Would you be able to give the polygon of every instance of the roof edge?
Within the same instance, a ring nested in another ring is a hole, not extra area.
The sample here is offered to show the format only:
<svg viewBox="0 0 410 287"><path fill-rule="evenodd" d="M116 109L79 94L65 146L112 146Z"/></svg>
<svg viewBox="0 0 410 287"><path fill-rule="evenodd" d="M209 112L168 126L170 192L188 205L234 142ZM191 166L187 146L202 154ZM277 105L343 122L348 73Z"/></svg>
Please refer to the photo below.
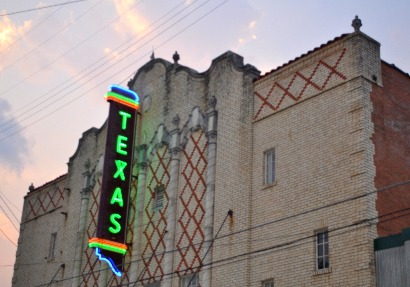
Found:
<svg viewBox="0 0 410 287"><path fill-rule="evenodd" d="M383 60L381 60L382 62L382 64L384 64L394 69L404 75L408 77L409 78L410 78L410 74L406 72L405 72L399 68L394 64L393 63L389 63Z"/></svg>
<svg viewBox="0 0 410 287"><path fill-rule="evenodd" d="M68 176L68 173L66 173L59 176L54 179L47 182L38 187L36 187L29 191L25 197L30 195L36 192L37 191L57 182L62 180Z"/></svg>

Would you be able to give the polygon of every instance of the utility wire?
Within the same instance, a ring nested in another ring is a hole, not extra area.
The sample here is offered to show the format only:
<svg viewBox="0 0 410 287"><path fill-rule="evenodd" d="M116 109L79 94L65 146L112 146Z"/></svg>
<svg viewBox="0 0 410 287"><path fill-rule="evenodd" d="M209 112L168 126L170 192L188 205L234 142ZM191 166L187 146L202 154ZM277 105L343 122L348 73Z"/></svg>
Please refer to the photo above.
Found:
<svg viewBox="0 0 410 287"><path fill-rule="evenodd" d="M355 226L362 225L367 223L373 225L383 222L394 220L400 218L404 216L409 216L410 213L401 214L395 217L388 217L390 216L401 213L405 211L409 211L410 207L408 207L385 214L374 217L373 218L363 219L350 224L345 225L328 230L329 233ZM254 253L262 253L266 251L279 249L280 248L291 248L292 244L305 240L309 238L313 238L317 235L315 233L314 235L304 236L300 238L274 245L269 247L263 248L249 252L243 253L226 258L222 259L203 265L204 266L211 266L210 268L215 268L211 265L221 263L248 255L252 255ZM100 270L87 272L87 274L102 271L107 269L100 269ZM388 186L377 191L383 192L388 189ZM381 221L373 222L371 221L387 217L387 218ZM167 251L165 253L177 252L178 248L173 250ZM162 274L165 276L176 274L176 272L172 272L169 274ZM130 264L139 261L143 259L137 259L137 260L129 262ZM63 280L70 280L75 277L70 277ZM397 186L401 183L399 183L389 186ZM347 232L357 231L355 230L349 230ZM127 284L136 283L134 282L130 282ZM244 230L249 230L252 228L248 228ZM222 237L218 237L218 239L222 239ZM192 245L189 243L188 247ZM38 286L44 286L43 284Z"/></svg>
<svg viewBox="0 0 410 287"><path fill-rule="evenodd" d="M107 267L108 268L101 268L98 270L90 270L76 277L71 277L58 281L60 282L69 280L86 275L88 275L91 273L97 273L104 270L108 270L111 268ZM392 218L388 218L384 220L373 223L368 223L371 225L377 224L379 222L386 222L392 220L397 219L404 216L410 215L410 213L406 213ZM388 216L405 211L410 209L409 207L404 209L400 210L384 215L373 218L373 220L384 217ZM211 266L210 269L217 268L229 264L235 263L247 259L245 258L233 262L229 262L216 266ZM312 243L309 241L307 242L303 242L297 245L284 247L280 250L296 247L308 243ZM209 263L207 266L222 262L223 261L230 261L226 258L220 260ZM357 230L347 230L347 231L335 234L332 236L338 236L350 232ZM364 224L367 222L364 222L372 219L367 219L363 220L353 223L358 225L362 223ZM337 231L336 229L346 228L348 225L345 226L340 227L330 230L329 232ZM140 261L143 259L138 259L133 261L129 262L129 264ZM164 275L170 275L172 276L176 274L174 272ZM262 256L268 253L264 253L262 254L258 254L258 256ZM180 272L188 271L188 269L184 270L180 270ZM48 283L40 285L36 287L44 286ZM129 286L128 284L134 283L136 282L130 282L126 285ZM307 236L302 238L309 238ZM43 264L42 262L37 264ZM160 277L159 275L155 277ZM118 286L123 286L122 284ZM317 235L313 235L312 237ZM174 250L174 252L178 250ZM20 264L23 265L25 264Z"/></svg>
<svg viewBox="0 0 410 287"><path fill-rule="evenodd" d="M77 100L103 83L112 78L112 76L106 78L102 81L85 92L58 107L54 110L23 127L22 127L15 131L0 139L0 143L1 142L35 124L46 118L65 107L73 102ZM180 34L190 28L204 18L229 1L230 0L226 0L214 8L190 24L173 35L165 41L158 46L157 48L162 46L173 39ZM88 82L80 85L69 92L62 97L48 104L46 107L48 107L62 98L69 95L74 91L78 90L81 87L88 83ZM152 52L148 52L138 59L131 63L127 63L127 66L134 64L151 53ZM102 74L107 69L92 77L93 79ZM153 39L157 38L157 37L164 32L159 33L161 34L155 36ZM118 63L118 62L110 66L110 68ZM140 47L144 46L148 43L141 45ZM122 61L123 59L119 60Z"/></svg>
<svg viewBox="0 0 410 287"><path fill-rule="evenodd" d="M88 1L86 0L76 0L74 1L67 2L51 5L43 6L41 7L24 10L12 12L0 14L0 16L8 16L22 13L34 11L38 10L45 9L53 7L67 5L79 2Z"/></svg>
<svg viewBox="0 0 410 287"><path fill-rule="evenodd" d="M402 186L410 183L410 179L409 181L405 181L394 184L380 189L375 192L383 192L389 189L394 188L398 186ZM279 239L277 238L284 238L297 235L302 235L306 233L307 232L301 232L299 233L293 233L289 235L271 236L265 240ZM410 208L406 208L401 210L400 210L392 212L392 213L380 215L379 217L384 217L410 209ZM181 248L183 249L190 248L188 247L193 246L201 244L201 242L197 242L199 243L194 243ZM251 229L253 228L246 228L248 229L243 229L238 232L231 233L230 235L234 235L238 233L241 233L241 231L246 231ZM176 249L168 251L164 252L166 253L179 251ZM296 214L292 217L294 217L298 216L304 213L302 212L302 213ZM149 223L140 225L138 226L143 226L151 224L152 223ZM223 239L221 238L226 237L226 235L224 236L218 237L218 239ZM270 224L277 222L266 222ZM258 239L256 240L252 240L252 242L260 240ZM238 242L234 244L238 244L242 242ZM321 206L324 208L327 206ZM33 264L37 264L38 263L33 263ZM221 246L220 244L217 246ZM372 193L367 193L370 194Z"/></svg>
<svg viewBox="0 0 410 287"><path fill-rule="evenodd" d="M293 245L287 242L275 245L265 248L253 251L253 253L259 253L251 258L253 259L259 256L264 256L271 253L276 251L280 251L301 246L305 244L312 244L311 239L315 238L316 234L312 235L297 239L298 240L293 240ZM366 225L370 226L378 224L380 222L385 222L403 217L404 216L409 216L410 213L406 213L395 217L386 219L378 222L372 222L362 221L358 222L348 225L339 227L328 231L331 235L333 232L332 238L349 233L350 232L354 232L361 228L365 227ZM215 261L211 264L223 263L216 266L212 266L212 268L216 268L246 260L248 258L241 258L245 256L254 255L252 254L240 254L235 256ZM356 224L358 228L339 232L340 233L335 233L340 230L349 228L350 227L354 227ZM405 210L410 210L408 208L402 210L396 211L400 213ZM376 220L377 218L372 218L374 219L369 219L369 221ZM230 261L237 258L239 259L235 261ZM362 224L362 227L358 226ZM390 216L391 214L387 214ZM380 218L384 216L380 216ZM296 245L294 244L299 243Z"/></svg>
<svg viewBox="0 0 410 287"><path fill-rule="evenodd" d="M311 244L311 239L315 239L316 234L303 237L294 240L288 241L270 246L232 256L222 259L211 262L202 266L207 267L208 265L210 270L225 265L236 263L243 260L247 260L246 256L248 256L256 254L256 256L263 256L273 251L293 248L307 243ZM353 227L366 224L373 225L378 224L370 222L385 216L389 216L393 214L402 212L406 210L410 210L410 208L406 208L386 215L381 216L377 216L369 219L365 219L351 224L345 225L335 228L328 230L328 233L334 233L333 236L339 236L350 232L354 232L358 229L352 229L344 231L339 233L335 233L335 232L339 231ZM397 216L397 217L385 219L383 222L388 221L399 218L405 216L410 215L410 213L405 213L407 214ZM172 276L177 275L178 277L178 272L174 271L168 274L164 274L163 276ZM225 263L217 266L213 266L219 263ZM240 259L233 262L231 261L240 258ZM193 268L198 268L201 266L196 266ZM183 271L187 271L189 270L181 270ZM158 275L154 277L160 277ZM119 286L125 286L124 284ZM293 244L300 243L297 245ZM133 283L129 282L128 284ZM255 257L251 258L254 259Z"/></svg>
<svg viewBox="0 0 410 287"><path fill-rule="evenodd" d="M365 193L338 201L319 207L315 208L302 212L288 216L282 217L282 218L267 222L245 229L240 230L229 234L221 235L220 239L222 238L230 236L255 229L259 228L276 223L280 222L297 217L305 215L324 209L335 206L355 200L380 192L386 191L386 190L410 184L410 180L396 183L380 189L378 189Z"/></svg>
<svg viewBox="0 0 410 287"><path fill-rule="evenodd" d="M0 194L8 201L10 205L12 205L15 209L16 210L20 213L22 212L11 200L7 198L1 190L0 188Z"/></svg>
<svg viewBox="0 0 410 287"><path fill-rule="evenodd" d="M0 230L3 234L13 245L17 247L17 246L8 236L1 228L0 226Z"/></svg>
<svg viewBox="0 0 410 287"><path fill-rule="evenodd" d="M60 269L65 268L65 264L63 264L65 263L61 264L59 268L55 274L54 275L50 282L47 286L48 287L52 285L54 279L60 270Z"/></svg>
<svg viewBox="0 0 410 287"><path fill-rule="evenodd" d="M9 206L5 201L1 195L1 190L0 193L0 198L4 203L7 208L19 224L20 224L20 221L19 220L10 208ZM0 206L1 208L1 203ZM3 208L2 209L4 212Z"/></svg>
<svg viewBox="0 0 410 287"><path fill-rule="evenodd" d="M172 20L178 15L190 7L191 6L187 6L187 7L173 15L163 23L147 34L133 42L124 49L118 52L116 50L120 48L138 36L139 34L136 35L119 46L108 54L103 56L80 72L79 73L80 75L83 74L77 81L78 82L84 79L88 76L95 72L100 68L109 63L110 62L104 62L90 71L86 71L91 68L100 62L116 52L120 55L129 49L134 45L139 42L143 40L162 26ZM31 113L27 115L21 120L15 123L15 117L14 117L5 123L1 124L0 127L4 126L10 122L14 122L13 124L7 127L0 131L3 132L19 124L19 122L26 120L36 114L38 111L32 109L39 107L42 104L46 102L50 99L63 92L69 88L72 88L72 84L61 89L57 92L48 97L33 107L31 105L30 109ZM197 10L211 0L207 0L207 1L197 8L189 13L185 15L164 30L148 41L151 41L156 38L163 33L167 31L175 25L191 14ZM124 58L117 62L110 65L92 78L93 79L100 75L104 72L109 70L127 57L133 54L133 52L148 44L146 43L134 49L123 57ZM34 102L42 98L54 90L73 80L70 78L65 81L42 96L38 97ZM180 6L183 2L161 17L156 21L147 27L149 28L161 20L171 12ZM71 93L86 84L86 82L63 96L63 98ZM54 103L60 101L62 98L59 98L48 104L45 106L48 107ZM31 104L26 104L23 108L28 106ZM41 107L41 110L44 110L44 107ZM87 79L88 82L91 79ZM199 0L196 0L194 3Z"/></svg>
<svg viewBox="0 0 410 287"><path fill-rule="evenodd" d="M14 121L14 119L24 113L24 108L29 107L31 111L47 101L49 99L64 91L72 86L72 84L67 86L43 100L38 104L33 107L31 104L35 103L60 87L72 81L70 78L65 81L61 83L57 86L41 96L36 98L35 100L30 103L28 103L14 112L14 117L8 121L0 125L1 127L9 123ZM125 45L138 36L140 35L138 33L131 38L115 48L110 52L108 54L101 57L93 63L78 73L79 75L84 74L78 80L74 80L74 82L78 82L84 79L89 75L94 72L99 68L110 63L105 62L92 70L87 72L91 68L100 62L107 59L111 55L117 52L117 50ZM143 37L133 42L124 49L117 53L120 55L124 52L143 39L154 32L160 27L165 24L190 7L188 6L177 13L173 15L163 23ZM185 2L183 1L164 15L148 26L147 29L148 29L167 16L182 5L185 5ZM135 5L132 9L133 9L145 0L142 0ZM107 25L109 25L113 22L119 19L119 16L113 21ZM81 44L88 40L88 39L74 47L75 48ZM6 92L11 89L7 89L2 92ZM111 65L107 68L112 68L113 65ZM22 113L15 113L23 110ZM67 51L64 55L71 51L71 50ZM192 4L198 1L199 0L195 0ZM22 120L28 119L27 117ZM125 14L131 11L127 11ZM20 81L16 86L20 84ZM32 113L31 116L36 113ZM105 71L109 69L103 70ZM129 56L130 54L126 55Z"/></svg>
<svg viewBox="0 0 410 287"><path fill-rule="evenodd" d="M167 231L165 230L164 230L155 247L153 252L152 253L146 265L144 263L144 266L141 271L135 282L132 287L135 287L137 283L140 279L143 274L144 273L145 273L146 268L147 264L149 266L153 258L156 254L155 252L157 249L159 245L162 241Z"/></svg>
<svg viewBox="0 0 410 287"><path fill-rule="evenodd" d="M273 245L248 252L243 253L214 261L203 265L205 267L209 266L209 269L214 269L226 265L236 263L248 258L242 258L250 255L263 256L269 253L266 252L273 252L277 250L281 251L284 249L294 248L307 243L311 244L311 241L307 239L312 239L316 237L316 233L312 235L306 236L293 240ZM348 229L352 227L359 226L368 224L368 226L374 225L380 222L386 222L397 219L401 217L410 215L410 213L402 214L392 218L387 218L381 221L373 222L372 221L406 211L410 210L410 207L409 207L386 214L367 219L365 219L349 224L341 226L328 230L330 234L334 233L333 237L357 231L357 229ZM79 277L93 273L97 273L111 268L109 268L101 268L98 270L90 270L78 276ZM178 275L176 271L171 272L171 273L155 276L155 278L159 278L161 276L173 276ZM57 282L72 280L77 277L69 277ZM127 285L118 285L119 286L129 286L129 284L135 283L135 281L126 283ZM130 263L141 261L143 259L139 259L129 262ZM39 285L35 287L47 286L47 283ZM179 272L189 271L189 268L184 270L180 270ZM343 232L336 233L337 231L341 231L348 228ZM171 252L177 252L176 248ZM294 244L299 243L298 246ZM197 268L200 266L194 266ZM219 263L223 264L217 265Z"/></svg>
<svg viewBox="0 0 410 287"><path fill-rule="evenodd" d="M196 269L189 282L187 286L191 286L192 281L195 277L199 270L204 266L203 263L206 257L213 245L213 244L218 237L219 233L224 225L228 217L228 216L232 218L233 214L233 211L230 209L227 213L227 214L220 227L214 239L212 240L199 265Z"/></svg>
<svg viewBox="0 0 410 287"><path fill-rule="evenodd" d="M38 23L26 32L12 43L1 51L0 50L0 55L11 49L15 44L25 37L27 37L28 34L33 32L34 31L51 17L63 7L61 5L60 7L56 9L45 17Z"/></svg>
<svg viewBox="0 0 410 287"><path fill-rule="evenodd" d="M114 278L114 273L113 273L107 283L106 287L107 287L111 284L110 283Z"/></svg>
<svg viewBox="0 0 410 287"><path fill-rule="evenodd" d="M19 58L3 68L2 72L6 71L8 69L13 66L24 58L38 48L42 46L51 40L65 31L71 26L75 24L77 20L81 19L82 17L88 13L98 5L104 1L105 0L101 0L95 4L79 16L73 21L72 21L63 27L60 31L55 34L54 34L29 51ZM85 0L78 0L81 1L87 1Z"/></svg>
<svg viewBox="0 0 410 287"><path fill-rule="evenodd" d="M50 62L49 62L36 71L32 73L13 85L4 90L0 92L2 94L6 93L15 88L19 86L27 80L36 75L50 66L54 63L90 40L99 33L101 32L118 20L124 15L129 13L145 0L142 0L138 2L128 10L114 18L114 19L86 38L55 58ZM13 119L9 120L9 122L13 120L16 116L16 112L26 107L42 98L43 97L37 97L35 100L14 111L14 115ZM105 58L114 52L112 52L101 58ZM5 125L3 123L0 127ZM48 93L44 94L47 95Z"/></svg>
<svg viewBox="0 0 410 287"><path fill-rule="evenodd" d="M17 228L9 216L4 209L0 203L0 208L6 216L7 217L9 221L13 226L16 230L18 232L19 232L18 228Z"/></svg>

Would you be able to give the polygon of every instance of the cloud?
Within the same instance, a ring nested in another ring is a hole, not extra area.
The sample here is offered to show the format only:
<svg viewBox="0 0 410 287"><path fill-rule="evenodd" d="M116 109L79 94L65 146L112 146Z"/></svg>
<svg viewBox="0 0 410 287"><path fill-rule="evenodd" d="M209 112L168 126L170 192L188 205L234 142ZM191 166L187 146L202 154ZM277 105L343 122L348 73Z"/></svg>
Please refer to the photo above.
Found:
<svg viewBox="0 0 410 287"><path fill-rule="evenodd" d="M6 100L0 98L0 142L1 147L0 150L0 163L3 168L17 172L21 172L24 166L27 161L27 157L29 153L28 147L29 147L27 139L18 133L14 135L21 127L13 117L8 114L10 110L10 106Z"/></svg>
<svg viewBox="0 0 410 287"><path fill-rule="evenodd" d="M4 51L13 44L16 40L27 32L31 27L31 21L24 21L22 25L19 26L12 22L7 16L4 16L0 18L0 51L2 52ZM5 13L4 9L3 12Z"/></svg>
<svg viewBox="0 0 410 287"><path fill-rule="evenodd" d="M254 32L257 23L256 20L253 20L249 22L246 29L245 28L241 34L243 34L238 40L238 44L241 45L253 40L256 40L257 38L256 34Z"/></svg>
<svg viewBox="0 0 410 287"><path fill-rule="evenodd" d="M117 32L121 33L125 33L130 30L134 35L140 33L145 30L148 25L148 21L132 9L136 6L135 0L114 0L115 7L117 12L120 16L120 23L116 25Z"/></svg>
<svg viewBox="0 0 410 287"><path fill-rule="evenodd" d="M250 22L248 26L249 30L252 30L256 25L256 21L254 20Z"/></svg>
<svg viewBox="0 0 410 287"><path fill-rule="evenodd" d="M114 61L119 59L120 55L119 53L114 50L114 51L110 48L104 48L103 53L104 51L104 53L110 61Z"/></svg>

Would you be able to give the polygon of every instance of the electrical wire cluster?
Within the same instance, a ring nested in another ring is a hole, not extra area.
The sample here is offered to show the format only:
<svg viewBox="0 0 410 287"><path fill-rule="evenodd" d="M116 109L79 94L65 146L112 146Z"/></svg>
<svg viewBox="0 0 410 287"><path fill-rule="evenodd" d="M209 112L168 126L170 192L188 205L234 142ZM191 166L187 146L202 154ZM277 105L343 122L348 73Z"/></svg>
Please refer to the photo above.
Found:
<svg viewBox="0 0 410 287"><path fill-rule="evenodd" d="M241 253L221 259L214 260L207 264L196 266L197 272L206 268L213 269L245 260L267 255L273 252L282 251L286 249L295 248L305 244L310 244L316 235L301 233L295 234L290 231L290 234L278 236L277 238L281 237L286 238L292 236L299 235L295 239L283 241L283 242L258 249ZM283 221L299 217L311 213L363 198L374 194L381 193L394 188L410 185L410 179L408 180L393 184L380 189L371 191L358 196L351 197L341 200L309 210L300 212L292 215L266 222L262 224L242 229L235 232L227 232L219 236L219 233L224 230L223 227L229 214L225 218L221 224L215 237L211 240L209 250L212 246L219 247L227 245L219 241L227 237L236 237L241 233L247 232L267 226L270 226ZM328 229L329 236L333 238L352 232L356 232L359 228L365 228L371 226L405 217L410 217L410 205L409 207L373 217L360 220L347 224ZM63 279L38 285L35 287L46 286L52 284L74 279L74 277L69 277ZM78 276L80 277L92 273L96 273L109 269L107 268L89 270L85 273ZM170 277L180 276L175 272L162 275L166 277ZM173 253L178 252L178 249L166 251L160 253ZM134 286L129 284L136 284L138 280L134 282L130 282L125 285L118 286ZM272 237L264 238L267 242L272 241ZM142 258L127 263L141 262ZM252 239L252 242L261 240L261 238ZM161 254L151 254L151 257ZM208 249L205 253L204 258L209 251ZM160 279L160 274L155 278ZM67 262L55 262L58 264ZM42 263L31 263L34 264L44 264ZM179 270L182 272L187 270ZM184 247L189 249L189 246ZM25 264L30 266L30 263Z"/></svg>

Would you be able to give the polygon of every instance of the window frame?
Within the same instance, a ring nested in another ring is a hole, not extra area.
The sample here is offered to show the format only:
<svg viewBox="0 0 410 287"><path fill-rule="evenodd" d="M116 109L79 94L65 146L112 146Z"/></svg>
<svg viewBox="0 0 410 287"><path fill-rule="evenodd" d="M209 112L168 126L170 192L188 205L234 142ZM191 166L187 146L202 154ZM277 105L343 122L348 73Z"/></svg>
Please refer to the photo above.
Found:
<svg viewBox="0 0 410 287"><path fill-rule="evenodd" d="M264 280L262 283L262 287L274 287L274 279L272 278L273 279Z"/></svg>
<svg viewBox="0 0 410 287"><path fill-rule="evenodd" d="M57 232L53 232L55 233L51 233L49 248L49 251L47 259L50 261L55 259L55 253L57 237Z"/></svg>
<svg viewBox="0 0 410 287"><path fill-rule="evenodd" d="M152 206L152 211L158 211L164 208L165 194L165 188L163 184L160 184L156 186L154 192L154 196ZM158 197L159 194L161 194L161 198ZM159 207L159 203L160 201L160 205Z"/></svg>
<svg viewBox="0 0 410 287"><path fill-rule="evenodd" d="M329 270L330 266L329 245L329 233L327 229L323 229L315 232L315 263L316 271L321 272ZM320 258L322 260L322 264L323 266L321 267L319 262ZM324 236L321 238L319 237Z"/></svg>
<svg viewBox="0 0 410 287"><path fill-rule="evenodd" d="M275 184L276 182L276 149L272 148L265 151L264 150L263 164L264 162L263 169L263 185L266 186L270 186Z"/></svg>
<svg viewBox="0 0 410 287"><path fill-rule="evenodd" d="M193 273L185 275L181 277L180 278L180 287L196 287L200 287L199 281L199 277L198 273ZM195 276L195 278L191 283L189 286L187 285L194 276ZM193 285L194 284L196 285Z"/></svg>

